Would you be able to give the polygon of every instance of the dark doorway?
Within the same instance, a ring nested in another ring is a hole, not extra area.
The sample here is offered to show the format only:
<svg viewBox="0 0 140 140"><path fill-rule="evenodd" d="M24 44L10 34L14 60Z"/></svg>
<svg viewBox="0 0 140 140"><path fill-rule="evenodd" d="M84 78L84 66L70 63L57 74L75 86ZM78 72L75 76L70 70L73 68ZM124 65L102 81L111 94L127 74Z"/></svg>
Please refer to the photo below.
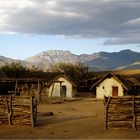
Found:
<svg viewBox="0 0 140 140"><path fill-rule="evenodd" d="M112 96L118 96L118 87L112 87Z"/></svg>
<svg viewBox="0 0 140 140"><path fill-rule="evenodd" d="M65 97L66 97L66 86L62 86L61 89L62 87L62 96Z"/></svg>

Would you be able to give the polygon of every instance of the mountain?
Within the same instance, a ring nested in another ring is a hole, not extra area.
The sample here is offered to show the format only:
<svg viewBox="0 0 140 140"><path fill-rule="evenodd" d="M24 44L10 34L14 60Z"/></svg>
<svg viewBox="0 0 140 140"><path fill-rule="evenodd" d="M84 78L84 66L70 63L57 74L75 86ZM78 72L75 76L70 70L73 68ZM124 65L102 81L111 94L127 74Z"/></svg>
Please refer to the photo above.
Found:
<svg viewBox="0 0 140 140"><path fill-rule="evenodd" d="M86 60L86 64L91 67L93 66L96 67L94 66L101 68L99 69L107 70L111 70L116 69L120 67L126 66L137 62L140 61L140 53L131 51L132 50L122 50L124 51L110 53L102 52L94 54L91 55L92 59L88 59Z"/></svg>
<svg viewBox="0 0 140 140"><path fill-rule="evenodd" d="M33 63L31 64L39 67L43 69L50 69L50 68L53 64L61 62L68 63L75 63L75 64L79 62L80 62L79 59L79 57L77 55L73 54L69 51L55 50L47 50L49 51L44 51L32 57L26 58L25 61L29 63Z"/></svg>
<svg viewBox="0 0 140 140"><path fill-rule="evenodd" d="M2 56L0 56L0 67L5 66L3 65L9 64L15 62L15 63L19 63L24 66L29 67L33 66L32 65L32 64L25 61L19 60L17 60L9 58Z"/></svg>
<svg viewBox="0 0 140 140"><path fill-rule="evenodd" d="M120 68L120 70L123 69L140 69L140 61L133 63L128 65L117 68L118 71Z"/></svg>
<svg viewBox="0 0 140 140"><path fill-rule="evenodd" d="M3 66L10 63L15 62L16 62L16 60L2 56L0 56L0 66Z"/></svg>
<svg viewBox="0 0 140 140"><path fill-rule="evenodd" d="M77 55L73 54L69 51L55 50L50 50L46 51L45 53L45 51L38 54L32 57L27 58L26 60L27 62L38 63L43 63L50 64L60 62L67 62L71 63L75 62L73 63L79 62L79 57Z"/></svg>
<svg viewBox="0 0 140 140"><path fill-rule="evenodd" d="M82 63L86 65L91 69L98 70L110 70L117 69L122 67L122 69L127 67L128 66L133 64L133 68L135 68L136 65L134 65L135 63L140 61L140 53L131 51L132 50L125 50L118 52L109 53L105 52L102 52L90 54L75 55L68 51L56 50L48 50L50 51L43 52L39 54L32 57L27 58L26 61L29 62L36 64L43 64L48 66L48 67L53 64L58 62L75 63Z"/></svg>
<svg viewBox="0 0 140 140"><path fill-rule="evenodd" d="M25 61L17 60L15 60L1 56L0 59L0 65L2 64L9 63L13 61L18 61L25 66L29 67L33 66L33 65L43 69L50 69L50 66L54 64L59 62L72 63L76 64L78 63L82 63L88 66L90 71L91 70L98 71L120 69L135 69L135 68L139 69L140 67L140 53L129 50L123 50L119 52L111 52L113 53L102 52L90 54L85 54L77 55L73 54L69 51L55 50L49 50L40 53L36 55L25 59Z"/></svg>

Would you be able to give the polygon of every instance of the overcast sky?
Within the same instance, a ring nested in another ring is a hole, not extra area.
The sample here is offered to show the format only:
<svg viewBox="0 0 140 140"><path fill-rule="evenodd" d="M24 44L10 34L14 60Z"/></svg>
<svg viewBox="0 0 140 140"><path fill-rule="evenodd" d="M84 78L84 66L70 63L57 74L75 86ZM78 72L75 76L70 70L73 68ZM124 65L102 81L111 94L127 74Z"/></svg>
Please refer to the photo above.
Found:
<svg viewBox="0 0 140 140"><path fill-rule="evenodd" d="M130 49L134 51L140 51L140 0L0 0L0 54L9 57L23 59L29 56L34 55L42 51L53 49L56 50L69 50L73 53L77 54L86 53L92 53L102 51L112 52L113 51L119 51L125 49Z"/></svg>

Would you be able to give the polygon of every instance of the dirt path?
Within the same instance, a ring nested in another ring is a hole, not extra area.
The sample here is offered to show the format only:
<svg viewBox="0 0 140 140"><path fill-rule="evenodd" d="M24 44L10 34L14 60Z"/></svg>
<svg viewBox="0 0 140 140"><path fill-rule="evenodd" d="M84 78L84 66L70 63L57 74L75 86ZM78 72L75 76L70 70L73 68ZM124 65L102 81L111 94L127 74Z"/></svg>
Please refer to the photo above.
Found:
<svg viewBox="0 0 140 140"><path fill-rule="evenodd" d="M66 102L62 104L52 104L52 105L45 103L40 104L38 108L38 126L33 128L30 126L23 125L19 126L15 125L11 126L0 125L0 137L1 139L5 138L10 139L10 138L17 139L24 139L22 138L29 139L49 139L53 138L62 139L68 139L66 138L77 139L75 138L86 139L90 138L92 139L96 138L102 139L106 138L107 139L113 138L128 139L139 139L140 137L140 131L126 130L104 130L104 119L103 102L101 101L96 101L92 99L86 99L82 100L69 102ZM55 114L52 116L46 116L45 113L47 112L52 112Z"/></svg>

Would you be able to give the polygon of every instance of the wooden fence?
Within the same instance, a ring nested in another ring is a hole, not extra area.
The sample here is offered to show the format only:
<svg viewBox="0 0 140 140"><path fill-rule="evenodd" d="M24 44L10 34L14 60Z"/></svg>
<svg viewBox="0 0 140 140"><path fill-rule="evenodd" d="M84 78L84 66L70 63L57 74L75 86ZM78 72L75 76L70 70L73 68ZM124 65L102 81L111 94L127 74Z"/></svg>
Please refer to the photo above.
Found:
<svg viewBox="0 0 140 140"><path fill-rule="evenodd" d="M140 128L140 96L124 96L122 97L105 97L105 129L115 128L120 129L120 128L127 129L133 129L135 130Z"/></svg>
<svg viewBox="0 0 140 140"><path fill-rule="evenodd" d="M36 124L37 114L37 102L35 97L33 96L14 96L9 95L5 96L0 96L0 124L10 124L8 125L17 124L30 124L33 128Z"/></svg>

